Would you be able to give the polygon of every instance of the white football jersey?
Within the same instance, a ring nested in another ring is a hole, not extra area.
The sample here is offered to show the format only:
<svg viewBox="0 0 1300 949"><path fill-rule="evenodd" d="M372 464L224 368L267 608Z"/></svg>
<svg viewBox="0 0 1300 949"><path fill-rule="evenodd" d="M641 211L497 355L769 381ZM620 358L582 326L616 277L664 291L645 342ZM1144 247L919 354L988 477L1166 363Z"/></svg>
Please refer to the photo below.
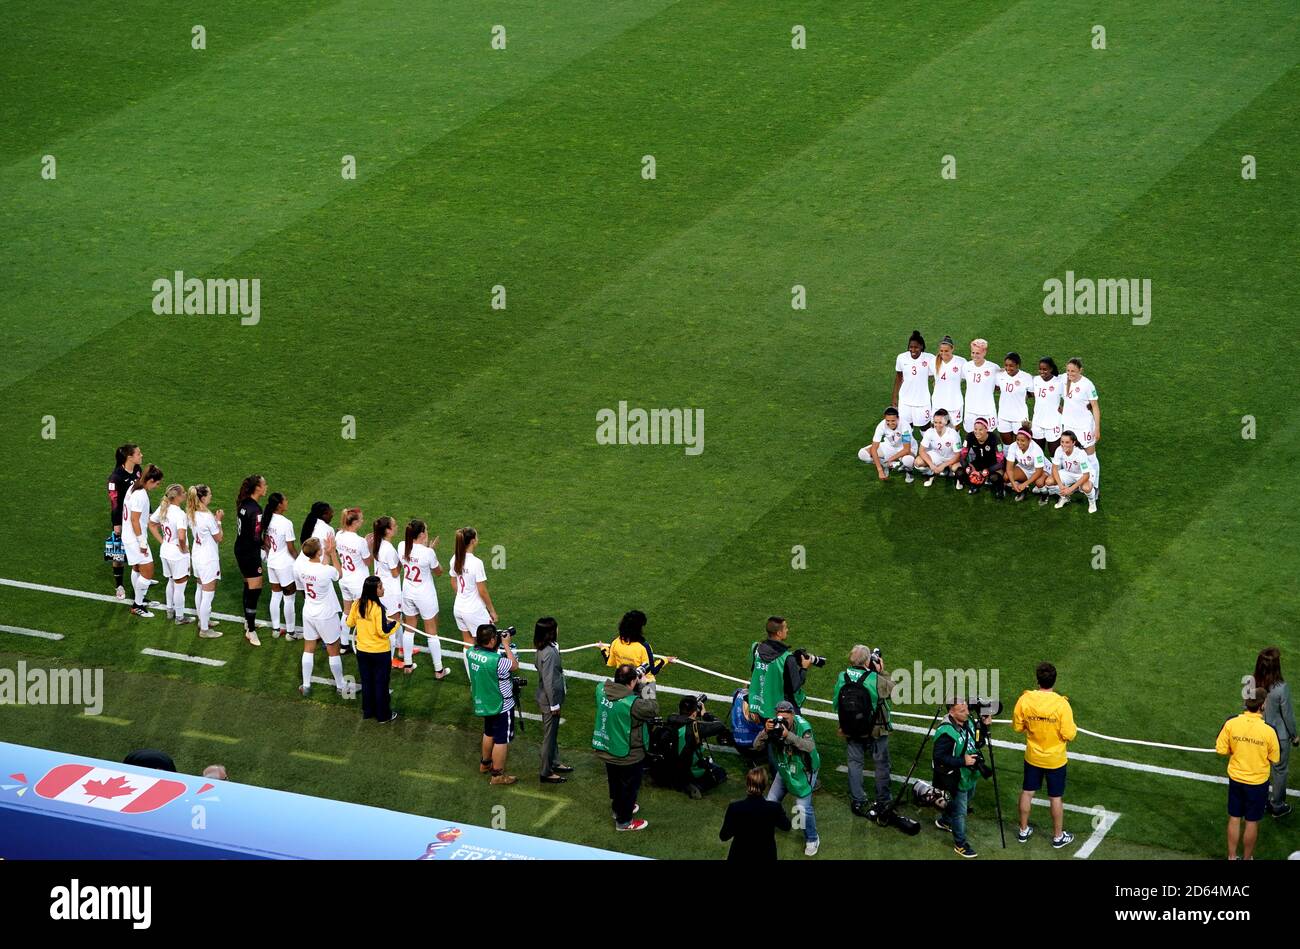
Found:
<svg viewBox="0 0 1300 949"><path fill-rule="evenodd" d="M966 362L962 370L965 383L964 425L972 426L975 418L979 417L996 419L996 408L994 395L999 369L994 363L986 360L982 365L977 365L972 361Z"/></svg>
<svg viewBox="0 0 1300 949"><path fill-rule="evenodd" d="M370 574L366 561L370 554L363 538L353 531L345 530L336 533L336 547L342 570L343 577L352 580L362 580Z"/></svg>
<svg viewBox="0 0 1300 949"><path fill-rule="evenodd" d="M268 542L268 549L267 565L278 569L288 568L294 566L294 557L289 550L289 545L295 541L294 529L290 519L279 513L273 515L267 530Z"/></svg>
<svg viewBox="0 0 1300 949"><path fill-rule="evenodd" d="M302 585L305 596L304 605L304 617L312 619L324 619L337 614L338 609L334 602L334 582L339 579L339 572L330 565L310 561L306 561L297 572L299 581Z"/></svg>
<svg viewBox="0 0 1300 949"><path fill-rule="evenodd" d="M1027 448L1022 451L1017 441L1006 447L1006 458L1020 467L1022 471L1028 473L1035 469L1047 469L1050 473L1051 465L1042 449L1037 442L1031 440Z"/></svg>
<svg viewBox="0 0 1300 949"><path fill-rule="evenodd" d="M486 607L476 585L480 582L486 582L486 573L482 561L472 553L466 552L463 570L458 574L455 569L455 559L451 561L450 570L453 588L456 592L454 608L458 612L469 613Z"/></svg>
<svg viewBox="0 0 1300 949"><path fill-rule="evenodd" d="M1027 372L1019 370L1013 375L1001 370L997 376L997 386L1001 393L998 416L1000 419L1017 424L1027 419L1027 399L1031 378Z"/></svg>
<svg viewBox="0 0 1300 949"><path fill-rule="evenodd" d="M1076 445L1071 453L1066 453L1062 447L1058 447L1054 453L1053 464L1062 471L1082 477L1086 473L1090 474L1094 471L1090 455L1082 448Z"/></svg>
<svg viewBox="0 0 1300 949"><path fill-rule="evenodd" d="M195 563L210 564L219 561L219 550L215 537L220 531L220 526L211 512L207 511L196 511L192 524L193 534L192 559Z"/></svg>
<svg viewBox="0 0 1300 949"><path fill-rule="evenodd" d="M180 541L183 536L188 541L188 521L182 508L175 504L170 504L164 518L159 517L159 509L155 510L148 520L158 526L162 539L159 555L165 560L173 560L181 557Z"/></svg>
<svg viewBox="0 0 1300 949"><path fill-rule="evenodd" d="M935 356L924 352L914 360L908 352L903 352L896 359L895 371L902 373L902 383L899 395L899 404L930 407L929 378L934 375Z"/></svg>
<svg viewBox="0 0 1300 949"><path fill-rule="evenodd" d="M902 448L906 444L912 442L912 433L910 428L899 422L896 428L890 429L883 418L877 425L872 441L881 445L888 450L891 454Z"/></svg>
<svg viewBox="0 0 1300 949"><path fill-rule="evenodd" d="M401 577L400 562L395 548L389 540L381 540L376 559L375 574L380 576L389 596L400 593L400 581ZM393 569L398 569L398 576L393 576Z"/></svg>
<svg viewBox="0 0 1300 949"><path fill-rule="evenodd" d="M931 399L933 410L946 409L951 415L963 406L962 388L963 374L966 361L963 357L954 354L948 363L944 363L936 357L934 372L934 387Z"/></svg>
<svg viewBox="0 0 1300 949"><path fill-rule="evenodd" d="M1041 376L1034 376L1032 390L1035 400L1032 423L1036 427L1051 429L1058 425L1061 419L1061 404L1064 392L1065 378L1056 375L1045 381Z"/></svg>
<svg viewBox="0 0 1300 949"><path fill-rule="evenodd" d="M434 590L433 584L434 572L440 565L435 550L420 543L412 544L409 557L405 554L406 546L404 542L400 547L403 585L403 590L418 596L425 592Z"/></svg>
<svg viewBox="0 0 1300 949"><path fill-rule="evenodd" d="M961 442L960 437L954 428L950 426L940 435L934 428L928 429L922 439L921 446L934 461L941 463L951 461L960 449Z"/></svg>
<svg viewBox="0 0 1300 949"><path fill-rule="evenodd" d="M142 537L147 533L147 522L150 516L150 508L148 494L144 488L133 485L127 491L123 502L122 537L124 545L129 542L137 545L140 539L132 527L131 518L131 512L138 513Z"/></svg>
<svg viewBox="0 0 1300 949"><path fill-rule="evenodd" d="M1076 422L1086 422L1089 432L1092 427L1092 414L1088 404L1097 399L1097 391L1089 379L1082 375L1077 383L1071 383L1066 379L1064 398L1064 409L1063 413L1067 428Z"/></svg>

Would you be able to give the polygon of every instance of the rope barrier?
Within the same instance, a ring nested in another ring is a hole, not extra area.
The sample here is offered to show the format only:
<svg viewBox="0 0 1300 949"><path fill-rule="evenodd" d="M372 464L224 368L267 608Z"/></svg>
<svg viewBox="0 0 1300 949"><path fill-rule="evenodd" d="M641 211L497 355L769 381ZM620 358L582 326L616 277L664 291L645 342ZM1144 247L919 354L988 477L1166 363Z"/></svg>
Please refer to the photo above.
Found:
<svg viewBox="0 0 1300 949"><path fill-rule="evenodd" d="M1176 751L1215 754L1216 749L1105 735L1083 728L1078 728L1079 733L1104 741ZM677 658L671 664L685 667L719 679L747 686L749 681ZM934 715L912 713L890 710L891 718L907 718L925 721L930 721ZM602 682L606 677L576 671L564 670L565 676ZM598 642L558 650L565 654L600 648ZM656 683L657 689L671 694L689 695L702 694L687 690L669 687ZM439 635L435 638L445 643L463 647L465 641ZM434 637L428 633L402 622L400 627L430 639ZM808 695L804 701L826 705L833 705L832 700ZM716 701L730 702L732 696L705 692L705 696ZM805 711L808 716L838 720L833 713ZM536 648L515 648L516 653L536 653ZM1010 719L993 719L993 724L1010 725ZM918 732L922 730L903 726L901 730Z"/></svg>

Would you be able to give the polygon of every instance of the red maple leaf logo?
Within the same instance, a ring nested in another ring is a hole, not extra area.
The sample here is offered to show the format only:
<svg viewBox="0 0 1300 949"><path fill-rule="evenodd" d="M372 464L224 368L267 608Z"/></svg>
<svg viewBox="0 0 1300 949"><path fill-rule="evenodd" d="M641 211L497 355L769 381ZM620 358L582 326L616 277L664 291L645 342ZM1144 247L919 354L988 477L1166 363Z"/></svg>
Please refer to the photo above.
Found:
<svg viewBox="0 0 1300 949"><path fill-rule="evenodd" d="M101 782L92 780L84 783L83 787L87 795L94 798L102 798L109 799L134 793L136 789L128 786L128 780L124 777L118 776Z"/></svg>

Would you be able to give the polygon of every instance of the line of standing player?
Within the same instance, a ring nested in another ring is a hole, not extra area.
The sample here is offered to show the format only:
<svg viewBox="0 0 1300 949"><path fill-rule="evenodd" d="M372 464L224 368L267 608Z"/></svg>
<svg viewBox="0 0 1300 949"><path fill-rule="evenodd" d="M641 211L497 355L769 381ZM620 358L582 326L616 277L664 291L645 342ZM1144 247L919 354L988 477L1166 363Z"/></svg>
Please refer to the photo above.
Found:
<svg viewBox="0 0 1300 949"><path fill-rule="evenodd" d="M280 492L268 493L265 477L252 474L241 483L236 500L235 560L243 582L244 637L251 646L261 647L255 624L264 583L271 583L270 622L274 638L303 639L301 694L309 694L317 642L324 642L335 687L345 691L342 656L352 650L351 634L344 620L372 571L380 580L378 594L389 616L401 615L405 625L392 635L392 664L410 675L416 668L415 628L418 620L427 635L427 645L438 680L447 675L437 637L439 606L434 579L444 573L437 554L438 537L429 538L426 522L414 518L407 523L403 540L396 540L396 520L388 515L376 518L363 538L364 518L361 508L345 508L338 532L332 525L336 512L327 502L314 502L297 533L289 517L289 500ZM166 585L166 614L179 626L194 622L184 607L189 576L196 578L195 609L201 639L221 637L211 613L217 583L221 579L220 548L224 541L224 510L212 510L212 490L206 485L169 485L151 514L150 492L161 489L165 474L155 465L143 465L140 446L128 444L118 450L118 465L109 481L110 516L114 527L109 546L121 549L114 560L115 580L121 576L121 560L131 566L132 615L152 618L146 593L156 581L149 535L157 542ZM497 621L482 560L477 557L478 532L467 526L458 530L449 570L454 601L454 617L463 642L471 645L478 626ZM304 595L301 625L295 628L298 592ZM126 598L120 578L116 595Z"/></svg>
<svg viewBox="0 0 1300 949"><path fill-rule="evenodd" d="M857 453L861 460L874 465L881 480L900 467L911 484L914 470L926 474L925 487L932 486L936 477L952 479L955 488L974 494L987 484L999 499L1009 492L1020 502L1030 493L1040 495L1040 507L1056 495L1060 509L1077 493L1087 498L1089 512L1096 512L1100 465L1095 451L1100 438L1101 415L1095 386L1083 373L1082 359L1070 359L1062 376L1052 357L1040 358L1036 377L1023 370L1019 353L1007 353L1000 367L987 359L987 340L972 340L970 360L955 354L952 337L943 336L936 355L926 352L924 338L914 330L905 351L896 358L892 403L875 429L872 442ZM918 441L913 428L923 433ZM1027 400L1034 402L1031 416Z"/></svg>

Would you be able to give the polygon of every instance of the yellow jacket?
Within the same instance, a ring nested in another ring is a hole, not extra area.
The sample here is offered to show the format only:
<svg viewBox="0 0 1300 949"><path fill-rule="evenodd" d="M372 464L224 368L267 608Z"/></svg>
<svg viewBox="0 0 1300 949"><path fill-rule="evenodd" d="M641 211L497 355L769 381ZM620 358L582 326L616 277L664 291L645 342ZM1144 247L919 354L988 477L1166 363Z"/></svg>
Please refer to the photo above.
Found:
<svg viewBox="0 0 1300 949"><path fill-rule="evenodd" d="M1260 713L1244 711L1237 716L1226 721L1219 734L1216 743L1216 752L1221 755L1230 755L1227 771L1229 777L1242 784L1255 785L1266 783L1270 775L1270 764L1279 761L1280 747L1276 731L1264 721Z"/></svg>
<svg viewBox="0 0 1300 949"><path fill-rule="evenodd" d="M382 607L376 608L372 606L365 617L359 616L360 601L353 601L345 623L356 631L356 648L367 653L389 652L389 637L384 628L385 612Z"/></svg>
<svg viewBox="0 0 1300 949"><path fill-rule="evenodd" d="M1012 726L1015 731L1026 733L1025 761L1029 764L1046 769L1056 769L1067 764L1066 745L1076 737L1077 731L1068 699L1057 692L1040 690L1026 690L1018 700L1013 713Z"/></svg>
<svg viewBox="0 0 1300 949"><path fill-rule="evenodd" d="M640 666L649 662L650 657L646 646L639 642L628 643L616 636L608 646L607 666L615 668L623 664L629 664L635 666ZM646 674L647 681L654 681L655 677L652 671Z"/></svg>

